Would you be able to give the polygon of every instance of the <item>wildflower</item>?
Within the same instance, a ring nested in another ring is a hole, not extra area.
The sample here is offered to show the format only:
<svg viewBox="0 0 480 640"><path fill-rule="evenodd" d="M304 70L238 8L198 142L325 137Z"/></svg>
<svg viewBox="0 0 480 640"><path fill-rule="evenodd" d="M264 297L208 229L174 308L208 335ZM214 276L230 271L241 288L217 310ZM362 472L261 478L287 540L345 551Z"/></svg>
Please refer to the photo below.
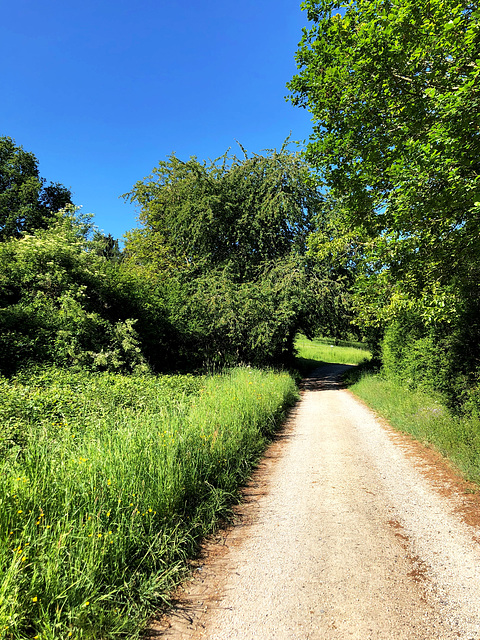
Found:
<svg viewBox="0 0 480 640"><path fill-rule="evenodd" d="M31 598L33 599L32 600L33 602L37 602L38 598L39 597L35 596Z"/></svg>

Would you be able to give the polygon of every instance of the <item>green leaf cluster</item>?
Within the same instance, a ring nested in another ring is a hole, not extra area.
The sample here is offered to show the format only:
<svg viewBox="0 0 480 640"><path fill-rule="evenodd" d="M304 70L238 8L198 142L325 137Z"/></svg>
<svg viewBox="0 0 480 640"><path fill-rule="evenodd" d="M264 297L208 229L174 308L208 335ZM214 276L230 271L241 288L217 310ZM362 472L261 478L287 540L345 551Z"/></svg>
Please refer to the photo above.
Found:
<svg viewBox="0 0 480 640"><path fill-rule="evenodd" d="M137 183L125 197L139 206L142 227L128 234L124 259L147 271L160 283L167 300L169 325L177 331L178 355L181 361L195 361L217 365L241 362L268 363L288 359L292 354L295 334L301 329L310 333L332 318L333 300L342 307L340 279L327 272L319 273L318 260L314 264L309 255L308 239L325 209L324 199L313 181L309 167L299 154L290 153L286 144L280 149L250 156L245 150L243 160L228 153L213 162L199 162L194 156L184 163L173 155L159 164L147 178Z"/></svg>
<svg viewBox="0 0 480 640"><path fill-rule="evenodd" d="M298 73L289 84L291 102L309 110L313 117L313 131L305 155L342 208L340 237L354 238L358 249L356 265L356 303L361 322L367 326L389 329L395 325L412 328L412 332L394 334L400 339L423 340L425 362L430 355L429 339L441 349L447 344L451 359L461 353L464 363L456 368L458 376L474 377L480 350L480 332L477 325L480 302L478 279L480 274L479 197L480 118L479 113L480 12L476 3L463 0L352 0L344 2L329 0L308 0L302 4L311 23L304 31L297 53Z"/></svg>
<svg viewBox="0 0 480 640"><path fill-rule="evenodd" d="M252 269L265 262L283 257L293 252L304 253L305 239L311 228L311 216L321 205L321 196L310 184L308 167L298 154L290 154L284 146L279 152L275 151L249 157L246 151L244 160L228 153L211 163L201 162L192 156L186 163L172 155L165 161L161 161L149 177L136 183L131 191L123 197L140 206L140 219L148 243L157 242L162 251L163 266L178 269L191 267L203 270L227 265L237 279L248 278ZM127 254L139 251L132 239L127 246ZM158 249L156 258L150 256L150 261L159 260Z"/></svg>
<svg viewBox="0 0 480 640"><path fill-rule="evenodd" d="M48 229L39 229L33 234L7 240L0 244L0 361L3 372L10 372L27 363L50 362L66 366L85 366L92 369L142 372L148 370L135 324L141 316L140 292L133 296L131 283L123 282L120 274L121 266L95 254L90 245L88 220L76 214L74 207L55 214Z"/></svg>

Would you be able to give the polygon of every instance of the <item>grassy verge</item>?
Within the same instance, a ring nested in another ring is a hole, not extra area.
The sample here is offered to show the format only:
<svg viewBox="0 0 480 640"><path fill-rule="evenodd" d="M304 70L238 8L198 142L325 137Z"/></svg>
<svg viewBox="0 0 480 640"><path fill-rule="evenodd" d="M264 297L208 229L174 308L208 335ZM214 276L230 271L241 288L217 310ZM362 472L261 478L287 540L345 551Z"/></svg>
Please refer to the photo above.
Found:
<svg viewBox="0 0 480 640"><path fill-rule="evenodd" d="M302 375L306 375L317 367L327 363L349 364L356 365L370 358L370 352L365 349L361 349L350 346L340 346L332 343L328 344L327 338L319 338L312 341L302 335L296 337L295 346L297 352L296 365Z"/></svg>
<svg viewBox="0 0 480 640"><path fill-rule="evenodd" d="M467 479L480 484L480 422L478 418L459 417L454 415L437 399L423 392L409 390L398 382L388 381L377 375L365 374L350 389L397 429L409 433L419 441L432 445L455 464Z"/></svg>
<svg viewBox="0 0 480 640"><path fill-rule="evenodd" d="M128 377L110 374L74 374L52 369L25 378L0 379L2 433L0 447L0 636L9 640L31 638L41 640L137 637L150 613L166 601L171 586L183 575L186 558L193 554L199 540L213 528L219 517L226 514L238 488L281 420L286 407L296 399L296 389L290 376L244 368L213 377L165 376Z"/></svg>

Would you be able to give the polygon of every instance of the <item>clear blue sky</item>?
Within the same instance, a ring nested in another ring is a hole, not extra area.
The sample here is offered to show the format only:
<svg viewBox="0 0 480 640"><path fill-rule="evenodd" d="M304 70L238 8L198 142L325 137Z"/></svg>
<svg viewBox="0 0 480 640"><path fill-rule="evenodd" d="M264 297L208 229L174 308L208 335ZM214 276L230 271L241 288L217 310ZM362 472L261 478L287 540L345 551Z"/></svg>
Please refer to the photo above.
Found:
<svg viewBox="0 0 480 640"><path fill-rule="evenodd" d="M182 160L194 154L200 159L217 158L238 140L251 152L280 146L291 130L293 140L307 139L310 131L310 114L285 102L286 84L295 72L294 55L307 19L297 0L120 0L84 0L80 3L55 0L16 0L2 3L0 27L1 82L0 115L0 135L7 135L37 156L41 175L49 181L61 182L72 189L75 203L83 206L82 212L95 214L95 224L117 238L136 225L136 210L118 197L174 150Z"/></svg>

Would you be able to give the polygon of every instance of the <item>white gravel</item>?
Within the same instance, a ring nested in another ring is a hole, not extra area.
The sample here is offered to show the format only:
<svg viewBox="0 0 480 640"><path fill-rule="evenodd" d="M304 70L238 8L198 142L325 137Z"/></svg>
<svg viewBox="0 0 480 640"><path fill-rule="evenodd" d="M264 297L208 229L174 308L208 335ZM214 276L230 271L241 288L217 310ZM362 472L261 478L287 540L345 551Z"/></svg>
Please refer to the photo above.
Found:
<svg viewBox="0 0 480 640"><path fill-rule="evenodd" d="M458 519L454 501L438 495L416 464L367 408L331 381L343 368L335 365L322 372L324 382L305 391L289 422L279 458L263 482L265 491L259 491L254 518L232 531L226 542L231 546L225 557L205 568L205 578L195 580L187 591L189 602L162 637L219 640L411 640L478 640L480 636L480 550L472 535L479 533Z"/></svg>

